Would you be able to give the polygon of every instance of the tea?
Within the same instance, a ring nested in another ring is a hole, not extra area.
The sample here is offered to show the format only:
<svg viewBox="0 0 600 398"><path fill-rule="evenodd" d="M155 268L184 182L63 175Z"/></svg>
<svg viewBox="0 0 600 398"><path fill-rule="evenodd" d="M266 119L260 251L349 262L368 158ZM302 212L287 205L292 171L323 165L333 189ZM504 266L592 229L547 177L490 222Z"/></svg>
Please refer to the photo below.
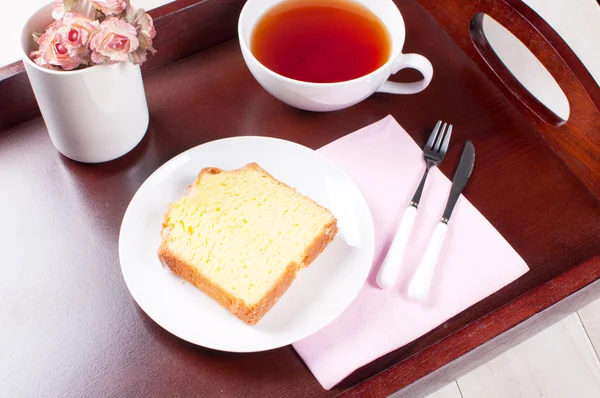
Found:
<svg viewBox="0 0 600 398"><path fill-rule="evenodd" d="M369 74L387 62L391 51L391 42L389 34L381 20L372 12L362 5L348 0L288 0L273 7L263 15L254 28L250 43L252 54L266 67L279 74L292 79L316 83L330 83L351 80Z"/></svg>

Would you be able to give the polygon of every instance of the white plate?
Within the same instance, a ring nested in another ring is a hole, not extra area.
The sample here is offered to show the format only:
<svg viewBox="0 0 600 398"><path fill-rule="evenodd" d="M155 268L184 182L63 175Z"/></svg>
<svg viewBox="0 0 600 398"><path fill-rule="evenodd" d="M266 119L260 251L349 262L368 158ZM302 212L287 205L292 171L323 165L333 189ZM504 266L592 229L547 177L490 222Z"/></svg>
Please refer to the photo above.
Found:
<svg viewBox="0 0 600 398"><path fill-rule="evenodd" d="M169 332L192 343L206 347L230 352L251 352L271 349L287 345L313 334L336 318L355 298L368 276L374 253L374 231L369 209L361 193L348 176L330 161L311 149L288 141L262 137L237 137L210 142L191 149L168 161L147 179L135 194L124 216L119 238L119 256L125 281L134 299L151 318ZM228 170L238 168L255 161L276 178L286 183L331 210L338 219L339 232L337 237L309 267L301 272L288 290L257 325L250 326L238 319L201 291L177 276L163 269L157 257L161 224L168 204L180 197L204 167L216 167Z"/></svg>

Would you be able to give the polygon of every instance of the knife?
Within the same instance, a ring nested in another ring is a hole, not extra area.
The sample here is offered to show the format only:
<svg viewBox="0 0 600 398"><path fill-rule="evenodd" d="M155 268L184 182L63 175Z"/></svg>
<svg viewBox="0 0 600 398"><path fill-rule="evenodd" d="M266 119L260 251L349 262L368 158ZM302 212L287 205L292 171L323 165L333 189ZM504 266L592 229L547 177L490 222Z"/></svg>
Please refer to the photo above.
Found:
<svg viewBox="0 0 600 398"><path fill-rule="evenodd" d="M447 226L455 206L473 170L475 154L473 144L468 140L464 147L457 169L455 173L445 209L441 219L435 229L424 255L410 284L408 290L408 296L414 300L422 300L427 296L434 271L447 229Z"/></svg>

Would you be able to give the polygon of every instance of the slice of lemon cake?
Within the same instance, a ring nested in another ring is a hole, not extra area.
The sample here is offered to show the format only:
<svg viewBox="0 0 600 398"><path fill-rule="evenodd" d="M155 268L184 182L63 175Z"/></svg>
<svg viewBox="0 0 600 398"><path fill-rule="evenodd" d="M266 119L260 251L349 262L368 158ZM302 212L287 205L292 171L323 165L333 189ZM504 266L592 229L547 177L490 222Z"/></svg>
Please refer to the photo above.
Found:
<svg viewBox="0 0 600 398"><path fill-rule="evenodd" d="M331 212L277 180L254 162L236 170L226 171L215 168L203 169L187 194L170 205L163 224L162 243L159 249L159 257L173 272L187 280L210 296L246 323L255 324L263 317L293 282L298 271L309 265L333 239L337 232L337 223Z"/></svg>

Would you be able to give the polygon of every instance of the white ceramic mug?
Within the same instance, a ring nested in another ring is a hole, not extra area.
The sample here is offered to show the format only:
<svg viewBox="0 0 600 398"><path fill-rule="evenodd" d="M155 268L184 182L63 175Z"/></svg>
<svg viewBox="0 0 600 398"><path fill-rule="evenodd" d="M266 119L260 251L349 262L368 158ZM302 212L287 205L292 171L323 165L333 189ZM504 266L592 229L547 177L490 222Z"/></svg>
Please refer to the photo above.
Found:
<svg viewBox="0 0 600 398"><path fill-rule="evenodd" d="M22 58L39 107L51 139L57 150L67 157L80 162L93 163L108 161L120 157L134 148L145 135L149 121L148 110L140 67L127 62L110 65L99 65L80 70L68 71L56 71L43 68L32 62L28 55L34 46L31 34L35 31L43 32L51 21L52 3L34 13L25 24L21 33Z"/></svg>
<svg viewBox="0 0 600 398"><path fill-rule="evenodd" d="M238 34L243 57L252 74L265 90L283 102L300 109L312 111L330 111L342 109L354 105L376 92L399 94L413 94L424 90L429 84L433 75L432 65L426 58L418 54L403 54L402 49L405 39L405 25L400 12L392 0L354 0L367 8L381 19L389 33L391 40L391 54L387 62L375 71L356 79L334 83L310 83L287 78L270 70L258 61L250 49L250 40L255 26L265 12L274 6L287 0L248 0L243 8L238 23ZM417 69L424 76L421 81L410 83L401 83L388 81L390 76L405 68Z"/></svg>

